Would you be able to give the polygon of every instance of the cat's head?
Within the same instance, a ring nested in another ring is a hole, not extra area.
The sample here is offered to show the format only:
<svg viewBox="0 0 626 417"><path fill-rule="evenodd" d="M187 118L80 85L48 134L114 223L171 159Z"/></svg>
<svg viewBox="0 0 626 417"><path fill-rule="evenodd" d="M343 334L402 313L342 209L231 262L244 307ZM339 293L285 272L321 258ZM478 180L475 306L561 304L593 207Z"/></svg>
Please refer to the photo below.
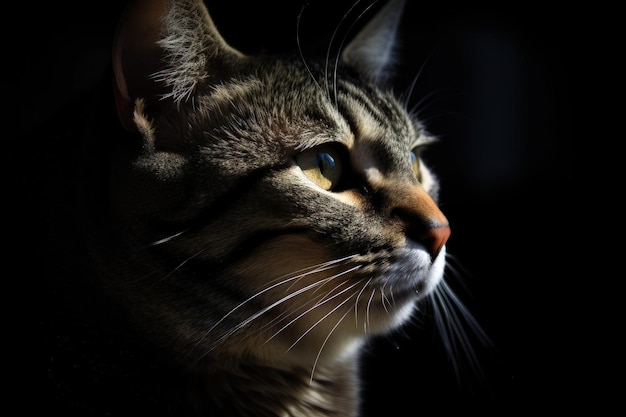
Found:
<svg viewBox="0 0 626 417"><path fill-rule="evenodd" d="M192 363L215 352L250 355L272 361L313 361L317 354L330 355L360 343L365 335L385 333L406 321L418 300L435 287L443 275L446 242L451 229L437 205L437 180L420 158L420 152L432 139L418 120L411 116L388 89L377 86L388 71L402 2L390 2L343 50L338 65L305 57L248 56L234 49L222 38L201 0L134 1L121 22L114 45L115 94L120 123L136 135L120 142L111 164L111 212L103 223L112 248L102 260L107 288L119 288L118 295L149 333Z"/></svg>

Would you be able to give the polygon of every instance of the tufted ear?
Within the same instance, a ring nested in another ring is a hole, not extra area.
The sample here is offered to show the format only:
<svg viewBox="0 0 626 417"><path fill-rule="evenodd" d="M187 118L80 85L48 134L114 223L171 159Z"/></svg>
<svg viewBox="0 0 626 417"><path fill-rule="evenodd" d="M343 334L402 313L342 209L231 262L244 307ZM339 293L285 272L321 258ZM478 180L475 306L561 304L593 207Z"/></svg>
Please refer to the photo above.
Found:
<svg viewBox="0 0 626 417"><path fill-rule="evenodd" d="M365 26L346 47L342 53L342 60L346 63L361 70L376 82L384 80L389 76L391 69L395 63L395 51L397 43L397 34L404 6L406 0L390 0Z"/></svg>
<svg viewBox="0 0 626 417"><path fill-rule="evenodd" d="M234 70L235 65L245 57L226 43L215 26L202 0L132 0L123 13L116 32L112 50L112 60L114 75L114 90L119 119L124 127L130 130L136 129L133 119L133 113L136 99L141 98L148 102L155 102L160 99L170 98L178 102L188 99L200 86L209 83L214 83Z"/></svg>

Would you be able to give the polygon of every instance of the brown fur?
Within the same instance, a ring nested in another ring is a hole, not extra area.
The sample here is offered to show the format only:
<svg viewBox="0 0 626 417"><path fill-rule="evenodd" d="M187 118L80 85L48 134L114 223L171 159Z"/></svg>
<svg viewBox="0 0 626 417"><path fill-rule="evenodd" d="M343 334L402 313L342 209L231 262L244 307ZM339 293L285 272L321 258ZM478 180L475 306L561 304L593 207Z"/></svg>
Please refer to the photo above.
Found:
<svg viewBox="0 0 626 417"><path fill-rule="evenodd" d="M329 73L323 61L306 61L299 57L249 56L234 50L221 36L201 0L148 0L131 2L113 42L113 104L120 130L94 132L87 142L103 145L88 172L82 185L81 224L90 271L85 273L104 306L98 315L106 323L112 311L145 350L149 369L166 367L175 374L163 390L191 415L275 417L356 417L360 407L359 354L370 338L397 329L411 317L417 303L427 298L442 280L449 225L437 204L438 180L423 163L421 172L414 172L412 160L431 139L421 123L406 111L390 90L378 85L386 71L377 48L390 48L402 1L382 8L376 18L345 48L344 59ZM342 169L333 188L325 189L298 164L298 156L307 151L342 164L314 165L306 169Z"/></svg>

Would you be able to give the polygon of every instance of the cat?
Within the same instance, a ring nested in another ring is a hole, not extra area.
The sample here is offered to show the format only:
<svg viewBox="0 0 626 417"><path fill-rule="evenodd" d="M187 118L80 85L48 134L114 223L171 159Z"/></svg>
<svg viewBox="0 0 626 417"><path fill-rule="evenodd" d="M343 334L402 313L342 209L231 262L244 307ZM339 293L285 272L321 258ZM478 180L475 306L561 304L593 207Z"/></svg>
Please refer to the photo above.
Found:
<svg viewBox="0 0 626 417"><path fill-rule="evenodd" d="M48 192L61 208L59 217L47 222L55 243L46 249L57 264L68 258L57 281L68 281L44 296L54 307L47 342L52 351L47 371L56 389L55 399L85 414L115 415L121 410L157 415L356 417L360 412L360 353L369 340L403 327L422 303L446 290L446 244L452 231L438 203L440 184L420 155L435 139L388 86L395 62L394 45L404 1L391 0L343 47L338 58L244 54L225 41L202 0L132 1L124 12L113 40L110 96L95 113L112 115L110 126L90 120L78 146L68 145L68 154L81 161L80 168L56 167L77 182L68 188L48 179ZM84 376L59 372L62 365L73 364L77 355L88 358L93 386L74 382ZM115 395L101 393L97 387L118 385ZM141 380L128 391L124 380Z"/></svg>

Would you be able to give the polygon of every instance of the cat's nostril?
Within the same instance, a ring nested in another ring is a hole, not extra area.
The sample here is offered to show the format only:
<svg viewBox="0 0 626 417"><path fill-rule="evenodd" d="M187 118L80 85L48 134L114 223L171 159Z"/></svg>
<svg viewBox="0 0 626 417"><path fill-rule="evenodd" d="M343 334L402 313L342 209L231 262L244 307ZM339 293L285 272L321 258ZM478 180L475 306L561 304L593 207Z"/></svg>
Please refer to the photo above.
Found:
<svg viewBox="0 0 626 417"><path fill-rule="evenodd" d="M404 232L408 238L425 246L430 255L432 260L436 258L450 237L451 231L449 224L441 212L437 211L425 218L420 212L398 208L393 211L392 215L404 223Z"/></svg>
<svg viewBox="0 0 626 417"><path fill-rule="evenodd" d="M431 227L417 236L418 242L424 245L430 253L431 259L435 259L443 248L450 236L451 232L449 225L436 225L438 226Z"/></svg>
<svg viewBox="0 0 626 417"><path fill-rule="evenodd" d="M437 257L448 240L451 234L451 230L448 222L444 215L438 210L433 210L426 216L421 212L417 210L410 210L403 208L396 208L391 214L402 222L404 227L404 232L407 238L423 245L429 253L433 261Z"/></svg>

